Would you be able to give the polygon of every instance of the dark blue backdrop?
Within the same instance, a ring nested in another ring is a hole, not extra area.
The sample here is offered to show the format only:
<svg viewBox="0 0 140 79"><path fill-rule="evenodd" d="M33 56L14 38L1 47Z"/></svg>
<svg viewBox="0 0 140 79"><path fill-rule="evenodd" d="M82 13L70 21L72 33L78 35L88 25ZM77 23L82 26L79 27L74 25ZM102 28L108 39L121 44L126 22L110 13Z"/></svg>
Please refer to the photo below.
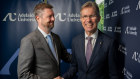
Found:
<svg viewBox="0 0 140 79"><path fill-rule="evenodd" d="M42 0L1 0L0 5L0 27L1 25L0 34L0 38L1 36L0 43L0 79L17 79L17 58L19 51L20 42L23 37L31 32L37 28L37 24L34 18L33 11L34 6L38 3L44 1ZM55 22L55 26L53 30L53 32L57 33L61 38L65 46L68 50L70 53L71 51L71 41L73 37L82 32L83 32L83 29L80 22L80 16L79 14L81 5L87 1L88 0L44 0L45 3L46 1L54 6L55 17L56 21ZM65 63L62 60L61 63L61 70L63 74L67 69L69 66L69 64Z"/></svg>
<svg viewBox="0 0 140 79"><path fill-rule="evenodd" d="M105 0L104 7L105 5L104 12L105 10L104 17L104 32L114 38L117 39L118 45L118 64L120 72L120 75L123 77L120 79L139 79L140 77L139 72L140 74L140 42L139 44L140 36L140 0ZM0 34L0 38L1 36L0 43L0 79L17 79L17 58L19 50L20 42L23 37L32 31L36 29L37 25L32 12L35 5L44 0L1 0L0 5L0 27L1 25ZM79 18L80 16L79 14L81 5L87 1L88 0L48 0L46 1L54 6L55 17L56 19L55 23L55 27L53 30L53 32L57 33L61 38L65 46L68 50L70 53L71 49L71 42L72 38L83 31ZM63 74L66 70L70 66L62 61L61 68Z"/></svg>
<svg viewBox="0 0 140 79"><path fill-rule="evenodd" d="M120 73L122 76L122 78L120 79L140 79L140 45L140 41L139 43L140 37L140 0L105 0L105 2L104 7L105 5L104 12L105 10L104 17L104 32L118 40L118 64L120 72Z"/></svg>

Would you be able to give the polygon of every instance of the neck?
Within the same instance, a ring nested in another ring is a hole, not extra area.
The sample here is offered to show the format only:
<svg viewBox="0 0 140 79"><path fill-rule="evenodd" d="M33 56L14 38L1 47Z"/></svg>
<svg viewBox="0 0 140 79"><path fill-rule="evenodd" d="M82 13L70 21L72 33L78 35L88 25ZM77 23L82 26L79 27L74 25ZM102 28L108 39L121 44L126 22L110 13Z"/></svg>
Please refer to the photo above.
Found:
<svg viewBox="0 0 140 79"><path fill-rule="evenodd" d="M89 36L90 36L96 32L98 30L94 30L96 31L87 32L85 33Z"/></svg>
<svg viewBox="0 0 140 79"><path fill-rule="evenodd" d="M94 33L88 32L85 33L89 36L90 36Z"/></svg>
<svg viewBox="0 0 140 79"><path fill-rule="evenodd" d="M39 28L45 32L47 34L51 33L49 32L51 31L47 29L47 28L39 26Z"/></svg>

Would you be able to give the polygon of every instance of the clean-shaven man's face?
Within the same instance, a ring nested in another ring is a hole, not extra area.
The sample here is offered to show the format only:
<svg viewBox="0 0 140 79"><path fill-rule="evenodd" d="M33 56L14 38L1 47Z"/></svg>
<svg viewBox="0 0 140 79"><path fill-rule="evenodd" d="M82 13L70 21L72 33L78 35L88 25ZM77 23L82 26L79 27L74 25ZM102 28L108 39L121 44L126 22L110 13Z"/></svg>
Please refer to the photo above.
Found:
<svg viewBox="0 0 140 79"><path fill-rule="evenodd" d="M81 10L81 15L80 19L83 27L84 28L86 33L94 33L97 29L98 22L100 21L100 17L98 17L94 9L90 7L86 7L88 8L83 8L82 12Z"/></svg>

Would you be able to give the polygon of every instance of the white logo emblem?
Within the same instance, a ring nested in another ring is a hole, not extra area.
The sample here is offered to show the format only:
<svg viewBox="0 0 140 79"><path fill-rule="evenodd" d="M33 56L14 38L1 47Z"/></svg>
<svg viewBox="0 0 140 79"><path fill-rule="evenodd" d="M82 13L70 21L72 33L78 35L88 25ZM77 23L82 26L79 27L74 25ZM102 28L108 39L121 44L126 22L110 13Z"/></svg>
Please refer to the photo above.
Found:
<svg viewBox="0 0 140 79"><path fill-rule="evenodd" d="M112 17L116 17L117 15L117 10L113 12L112 13Z"/></svg>
<svg viewBox="0 0 140 79"><path fill-rule="evenodd" d="M127 48L125 46L121 45L120 44L118 50L124 54L127 55Z"/></svg>
<svg viewBox="0 0 140 79"><path fill-rule="evenodd" d="M133 57L132 55L132 59L139 63L140 63L140 54L138 52L134 52Z"/></svg>
<svg viewBox="0 0 140 79"><path fill-rule="evenodd" d="M116 26L114 30L114 32L121 33L121 27L120 26Z"/></svg>
<svg viewBox="0 0 140 79"><path fill-rule="evenodd" d="M66 13L63 13L64 17L65 16L63 20L62 18L62 14L61 13L57 13L56 17L55 15L56 20L58 16L58 20L61 21L66 21Z"/></svg>
<svg viewBox="0 0 140 79"><path fill-rule="evenodd" d="M114 2L114 0L109 0L109 5L113 4Z"/></svg>
<svg viewBox="0 0 140 79"><path fill-rule="evenodd" d="M12 15L16 16L16 13L8 13L4 18L2 21L6 21L9 16L9 20L11 21L15 21L17 19L12 17L14 16Z"/></svg>
<svg viewBox="0 0 140 79"><path fill-rule="evenodd" d="M138 27L134 26L129 27L131 26L127 26L125 32L125 34L132 35L138 36L137 35L137 28Z"/></svg>
<svg viewBox="0 0 140 79"><path fill-rule="evenodd" d="M124 76L128 79L132 79L133 77L132 73L125 68L124 68L122 72L123 72Z"/></svg>
<svg viewBox="0 0 140 79"><path fill-rule="evenodd" d="M130 6L128 5L124 7L122 7L121 12L121 14L125 14L130 13L131 9L130 11Z"/></svg>
<svg viewBox="0 0 140 79"><path fill-rule="evenodd" d="M136 8L136 10L139 10L140 8L140 0L139 0L138 4Z"/></svg>

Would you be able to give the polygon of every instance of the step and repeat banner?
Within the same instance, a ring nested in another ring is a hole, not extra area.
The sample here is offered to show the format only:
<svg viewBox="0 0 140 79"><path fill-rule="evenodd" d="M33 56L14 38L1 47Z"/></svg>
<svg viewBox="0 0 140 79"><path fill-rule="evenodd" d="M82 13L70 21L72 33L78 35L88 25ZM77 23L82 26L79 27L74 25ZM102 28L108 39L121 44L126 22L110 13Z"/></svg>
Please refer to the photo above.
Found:
<svg viewBox="0 0 140 79"><path fill-rule="evenodd" d="M44 2L49 3L54 6L53 11L54 9L55 17L55 25L53 31L54 32L59 35L64 45L71 54L71 42L73 37L83 32L84 30L81 24L80 19L80 9L81 5L85 3L88 0L1 0L0 5L0 29L0 38L1 36L0 43L0 79L17 79L17 59L19 51L20 43L21 39L28 34L37 28L37 24L34 17L33 10L33 9L37 3ZM69 64L62 61L61 62L61 72L63 73L68 69L69 65Z"/></svg>
<svg viewBox="0 0 140 79"><path fill-rule="evenodd" d="M0 79L17 79L17 59L19 51L20 42L22 38L37 28L37 24L34 18L33 9L35 5L41 2L44 2L49 3L54 6L53 11L54 9L55 17L55 25L52 31L59 35L64 45L67 49L70 54L71 52L71 44L72 38L81 33L84 31L80 21L80 8L84 3L88 1L89 0L1 0L0 7L0 38ZM118 43L118 64L121 77L121 79L139 79L140 77L140 46L139 39L140 41L140 0L95 0L99 6L100 8L100 13L102 17L100 23L98 24L98 28L105 33L116 39ZM61 62L61 70L62 74L67 71L68 67L69 69L69 64L62 61Z"/></svg>
<svg viewBox="0 0 140 79"><path fill-rule="evenodd" d="M117 39L118 45L119 43L117 50L118 48L118 64L120 72L120 73L122 76L122 78L120 79L140 79L140 41L139 43L140 39L140 0L105 0L104 5L104 32L109 35Z"/></svg>

